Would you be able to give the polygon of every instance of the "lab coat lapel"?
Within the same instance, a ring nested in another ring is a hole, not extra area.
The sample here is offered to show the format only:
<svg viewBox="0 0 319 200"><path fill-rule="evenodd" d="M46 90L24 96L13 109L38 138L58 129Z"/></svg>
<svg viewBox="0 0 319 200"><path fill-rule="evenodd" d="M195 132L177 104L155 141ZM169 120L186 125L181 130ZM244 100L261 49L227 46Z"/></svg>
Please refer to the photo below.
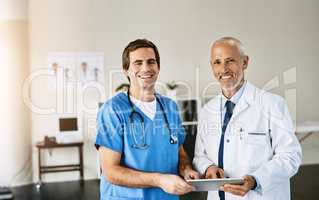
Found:
<svg viewBox="0 0 319 200"><path fill-rule="evenodd" d="M247 109L249 108L249 107L252 103L254 99L255 93L255 87L247 81L246 85L244 89L244 91L241 98L240 97L239 101L235 107L231 120L232 121L241 113Z"/></svg>
<svg viewBox="0 0 319 200"><path fill-rule="evenodd" d="M233 118L234 120L238 115L249 107L249 104L247 102L239 101L237 105L235 107L233 114L231 118L231 122Z"/></svg>

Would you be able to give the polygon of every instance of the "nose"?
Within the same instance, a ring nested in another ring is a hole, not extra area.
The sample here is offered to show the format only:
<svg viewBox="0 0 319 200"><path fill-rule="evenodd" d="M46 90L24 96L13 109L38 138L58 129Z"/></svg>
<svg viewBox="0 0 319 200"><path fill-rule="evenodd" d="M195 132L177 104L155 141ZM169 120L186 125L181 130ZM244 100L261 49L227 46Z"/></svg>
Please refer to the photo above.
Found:
<svg viewBox="0 0 319 200"><path fill-rule="evenodd" d="M147 63L149 62L144 61L141 68L141 71L148 71L150 68L149 64Z"/></svg>
<svg viewBox="0 0 319 200"><path fill-rule="evenodd" d="M229 67L228 62L225 61L221 63L221 66L222 70L220 70L224 73L228 71L229 71Z"/></svg>

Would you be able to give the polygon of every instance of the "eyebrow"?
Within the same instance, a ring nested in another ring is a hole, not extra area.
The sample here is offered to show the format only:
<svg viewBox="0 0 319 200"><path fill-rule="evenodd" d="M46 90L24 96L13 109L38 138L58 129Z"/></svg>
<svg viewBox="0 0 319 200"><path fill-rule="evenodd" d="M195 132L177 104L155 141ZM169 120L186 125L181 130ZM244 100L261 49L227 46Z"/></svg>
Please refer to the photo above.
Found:
<svg viewBox="0 0 319 200"><path fill-rule="evenodd" d="M140 63L144 61L140 59L139 59L132 62L135 63ZM147 59L146 62L152 61L156 61L156 59L154 58L149 58L151 59Z"/></svg>
<svg viewBox="0 0 319 200"><path fill-rule="evenodd" d="M151 59L147 59L147 61L156 61L156 59L154 58L149 58Z"/></svg>
<svg viewBox="0 0 319 200"><path fill-rule="evenodd" d="M142 60L137 60L133 61L133 63L140 63L144 61Z"/></svg>
<svg viewBox="0 0 319 200"><path fill-rule="evenodd" d="M213 59L213 61L220 60L227 60L225 61L232 60L237 60L233 57L229 57L222 59L223 58L219 58Z"/></svg>

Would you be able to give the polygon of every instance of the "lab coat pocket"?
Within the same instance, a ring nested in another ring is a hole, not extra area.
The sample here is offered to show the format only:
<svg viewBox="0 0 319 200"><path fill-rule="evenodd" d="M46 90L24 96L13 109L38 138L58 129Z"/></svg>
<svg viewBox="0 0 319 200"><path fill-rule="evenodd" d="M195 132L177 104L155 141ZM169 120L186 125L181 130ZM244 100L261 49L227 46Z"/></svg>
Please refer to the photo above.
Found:
<svg viewBox="0 0 319 200"><path fill-rule="evenodd" d="M264 161L266 159L265 154L266 144L268 136L264 133L266 132L256 131L251 131L253 132L248 132L245 136L245 145L243 151L244 153L243 162L242 164L246 167L245 170L246 173L250 173L254 171L254 169L258 168Z"/></svg>
<svg viewBox="0 0 319 200"><path fill-rule="evenodd" d="M256 131L252 132L248 132L246 136L246 144L250 145L254 145L263 146L266 144L267 140L267 133L265 132L259 131Z"/></svg>
<svg viewBox="0 0 319 200"><path fill-rule="evenodd" d="M249 132L248 135L252 135L261 136L268 134L265 132Z"/></svg>

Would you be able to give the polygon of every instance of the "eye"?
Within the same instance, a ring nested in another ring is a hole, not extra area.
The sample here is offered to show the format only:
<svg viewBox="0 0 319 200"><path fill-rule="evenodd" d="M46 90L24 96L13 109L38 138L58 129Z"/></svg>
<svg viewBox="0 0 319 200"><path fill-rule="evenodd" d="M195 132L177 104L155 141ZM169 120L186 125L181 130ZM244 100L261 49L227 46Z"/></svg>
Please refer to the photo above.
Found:
<svg viewBox="0 0 319 200"><path fill-rule="evenodd" d="M221 64L220 60L215 60L213 63L213 65L220 65Z"/></svg>
<svg viewBox="0 0 319 200"><path fill-rule="evenodd" d="M138 66L142 65L143 62L141 61L136 61L132 63L134 64L132 65Z"/></svg>
<svg viewBox="0 0 319 200"><path fill-rule="evenodd" d="M153 65L157 63L155 59L151 59L147 61L148 64Z"/></svg>
<svg viewBox="0 0 319 200"><path fill-rule="evenodd" d="M226 63L234 63L235 61L235 59L231 58L230 58L226 60Z"/></svg>

